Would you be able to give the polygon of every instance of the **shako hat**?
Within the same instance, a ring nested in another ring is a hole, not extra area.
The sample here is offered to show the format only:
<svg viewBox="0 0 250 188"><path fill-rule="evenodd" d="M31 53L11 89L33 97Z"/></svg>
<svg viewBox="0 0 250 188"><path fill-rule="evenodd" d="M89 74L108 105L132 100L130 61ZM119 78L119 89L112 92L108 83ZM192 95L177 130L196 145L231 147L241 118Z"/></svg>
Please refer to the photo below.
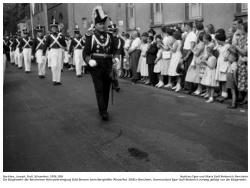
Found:
<svg viewBox="0 0 250 188"><path fill-rule="evenodd" d="M42 32L43 31L43 27L39 25L36 27L36 31L38 32Z"/></svg>
<svg viewBox="0 0 250 188"><path fill-rule="evenodd" d="M96 6L93 10L92 15L93 23L94 25L98 23L105 22L106 22L106 20L108 17L104 12L101 6Z"/></svg>
<svg viewBox="0 0 250 188"><path fill-rule="evenodd" d="M52 23L50 23L50 27L58 27L58 24L54 18Z"/></svg>
<svg viewBox="0 0 250 188"><path fill-rule="evenodd" d="M74 31L75 34L80 34L80 31L78 25L76 23Z"/></svg>

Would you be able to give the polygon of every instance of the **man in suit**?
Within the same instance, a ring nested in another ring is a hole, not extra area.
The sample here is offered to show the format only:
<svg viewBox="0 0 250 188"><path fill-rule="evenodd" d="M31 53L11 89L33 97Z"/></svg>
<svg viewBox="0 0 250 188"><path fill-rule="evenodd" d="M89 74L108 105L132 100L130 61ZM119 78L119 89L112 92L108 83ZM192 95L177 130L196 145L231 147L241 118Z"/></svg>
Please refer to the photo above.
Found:
<svg viewBox="0 0 250 188"><path fill-rule="evenodd" d="M149 80L144 84L149 85L155 85L156 83L156 76L153 71L154 69L155 61L158 50L156 42L152 41L154 40L154 37L153 36L149 36L148 38L148 42L149 44L148 49L146 53L146 62L148 65Z"/></svg>
<svg viewBox="0 0 250 188"><path fill-rule="evenodd" d="M84 60L88 66L91 74L95 89L96 96L100 115L103 120L106 121L110 118L109 117L107 110L108 109L109 95L111 83L111 76L113 63L116 64L119 62L119 56L117 46L112 34L105 31L105 22L108 17L103 11L101 6L96 6L93 11L93 19L94 17L92 28L94 25L95 29L90 32L86 33L86 40L85 47L83 51L83 56Z"/></svg>

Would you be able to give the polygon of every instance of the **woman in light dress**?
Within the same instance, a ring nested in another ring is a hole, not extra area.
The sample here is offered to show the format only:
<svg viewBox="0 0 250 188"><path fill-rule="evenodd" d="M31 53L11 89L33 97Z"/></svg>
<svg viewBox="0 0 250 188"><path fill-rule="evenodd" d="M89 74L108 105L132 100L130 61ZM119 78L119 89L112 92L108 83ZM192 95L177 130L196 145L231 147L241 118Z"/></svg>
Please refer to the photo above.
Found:
<svg viewBox="0 0 250 188"><path fill-rule="evenodd" d="M196 45L194 49L191 49L194 55L191 63L188 69L187 74L185 80L185 81L198 84L198 88L197 89L194 93L196 95L200 93L201 87L202 86L199 86L201 79L200 74L200 70L201 58L202 60L205 44L203 41L203 39L204 33L200 33L198 37L197 45Z"/></svg>
<svg viewBox="0 0 250 188"><path fill-rule="evenodd" d="M140 72L142 77L142 81L145 81L145 83L148 79L148 65L146 63L146 52L148 48L148 44L149 45L147 41L148 33L144 32L141 36L141 38L142 42L140 47L141 53L141 54L138 65L137 72Z"/></svg>
<svg viewBox="0 0 250 188"><path fill-rule="evenodd" d="M171 84L172 77L177 76L177 82L176 86L175 86L171 88L175 90L175 92L177 92L181 90L181 75L179 75L176 71L176 69L179 63L181 58L182 58L181 47L182 49L182 42L181 33L179 31L175 31L173 35L174 39L173 47L172 48L169 44L168 46L172 52L172 56L170 62L169 68L168 70L169 80Z"/></svg>
<svg viewBox="0 0 250 188"><path fill-rule="evenodd" d="M219 55L217 62L217 65L215 78L219 83L222 92L220 97L217 100L221 102L223 102L228 96L226 86L226 78L228 66L229 66L228 59L227 60L229 53L230 44L225 43L226 39L226 35L223 33L217 33L215 37L219 45L218 49Z"/></svg>

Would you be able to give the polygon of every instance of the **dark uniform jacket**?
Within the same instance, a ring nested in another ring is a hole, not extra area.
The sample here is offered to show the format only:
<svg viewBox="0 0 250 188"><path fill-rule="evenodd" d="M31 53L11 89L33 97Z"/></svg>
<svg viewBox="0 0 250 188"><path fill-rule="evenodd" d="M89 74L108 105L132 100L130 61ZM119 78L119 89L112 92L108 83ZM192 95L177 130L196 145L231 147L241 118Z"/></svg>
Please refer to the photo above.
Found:
<svg viewBox="0 0 250 188"><path fill-rule="evenodd" d="M84 45L85 45L85 41L83 41L81 37L77 38L73 38L70 43L69 52L70 55L75 49L83 49ZM78 42L80 41L80 43L78 46Z"/></svg>
<svg viewBox="0 0 250 188"><path fill-rule="evenodd" d="M33 43L33 40L29 37L24 37L20 39L21 45L20 43L19 47L21 53L23 49L26 48L31 48ZM27 40L27 44L26 42Z"/></svg>
<svg viewBox="0 0 250 188"><path fill-rule="evenodd" d="M84 61L88 64L91 59L91 54L95 53L102 54L113 55L114 57L119 59L119 51L118 51L116 43L112 34L110 33L105 32L102 34L100 34L97 32L95 30L93 34L86 35L86 40L85 47L83 51L83 57ZM99 59L95 59L97 63L104 61L107 61L107 59L101 59L97 58ZM112 62L113 61L109 62L112 63Z"/></svg>
<svg viewBox="0 0 250 188"><path fill-rule="evenodd" d="M10 51L14 51L16 47L15 46L15 39L10 39L9 43Z"/></svg>
<svg viewBox="0 0 250 188"><path fill-rule="evenodd" d="M149 64L154 64L154 62L156 58L158 50L156 42L153 42L149 47L148 52L147 50L146 63Z"/></svg>
<svg viewBox="0 0 250 188"><path fill-rule="evenodd" d="M58 49L62 47L64 47L65 49L66 45L65 38L64 36L60 34L60 35L57 33L55 33L55 34L51 34L46 37L46 41L44 46L43 49L43 55L45 56L47 48L53 49L52 48ZM55 40L58 36L58 40L57 38L58 44L56 41L55 43L53 38L54 37L55 37ZM54 36L52 38L52 35Z"/></svg>
<svg viewBox="0 0 250 188"><path fill-rule="evenodd" d="M40 49L41 50L43 50L43 48L45 44L46 38L42 37L36 37L34 40L32 47L32 55L34 56L36 52L36 51ZM41 42L37 39L39 38L42 42Z"/></svg>
<svg viewBox="0 0 250 188"><path fill-rule="evenodd" d="M19 50L19 46L21 45L21 37L16 37L14 40L14 48L15 46L14 50L16 50L17 47Z"/></svg>

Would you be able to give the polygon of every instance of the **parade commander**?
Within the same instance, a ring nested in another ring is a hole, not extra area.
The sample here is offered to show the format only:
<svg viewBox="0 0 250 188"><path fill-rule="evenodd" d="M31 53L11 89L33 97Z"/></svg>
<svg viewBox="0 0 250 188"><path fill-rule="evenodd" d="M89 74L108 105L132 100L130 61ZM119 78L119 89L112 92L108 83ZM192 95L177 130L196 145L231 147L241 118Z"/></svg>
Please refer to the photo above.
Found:
<svg viewBox="0 0 250 188"><path fill-rule="evenodd" d="M94 28L93 32L88 32L86 35L86 40L85 47L83 51L83 58L89 67L92 78L94 85L97 100L99 111L99 113L103 120L107 121L109 118L108 111L107 113L109 99L109 95L111 84L111 78L110 76L113 64L119 63L119 53L114 39L112 33L106 32L106 28L105 24L108 17L103 11L101 6L98 6L93 9L93 15L92 13L93 20L93 24Z"/></svg>

